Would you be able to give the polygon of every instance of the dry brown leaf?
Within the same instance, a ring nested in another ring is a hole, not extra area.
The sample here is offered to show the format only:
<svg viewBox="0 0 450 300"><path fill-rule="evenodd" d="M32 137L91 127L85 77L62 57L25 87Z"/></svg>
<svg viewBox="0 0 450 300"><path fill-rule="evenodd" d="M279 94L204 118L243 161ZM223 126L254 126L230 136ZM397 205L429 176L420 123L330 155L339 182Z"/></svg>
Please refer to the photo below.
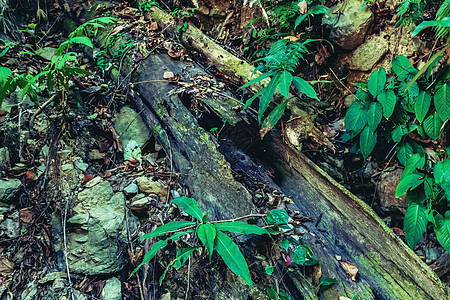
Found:
<svg viewBox="0 0 450 300"><path fill-rule="evenodd" d="M151 31L155 31L158 30L158 26L157 22L152 22L149 27L150 32Z"/></svg>
<svg viewBox="0 0 450 300"><path fill-rule="evenodd" d="M27 207L29 208L24 208L19 211L19 216L21 220L25 223L30 223L32 221L33 217L32 210L31 212L31 207Z"/></svg>
<svg viewBox="0 0 450 300"><path fill-rule="evenodd" d="M359 271L359 270L356 266L352 264L347 261L339 261L339 262L341 266L346 272L349 276L350 275L352 280L355 281L356 281L356 277Z"/></svg>
<svg viewBox="0 0 450 300"><path fill-rule="evenodd" d="M307 3L305 0L298 3L298 5L300 14L304 14L307 13L307 8L308 10Z"/></svg>
<svg viewBox="0 0 450 300"><path fill-rule="evenodd" d="M296 42L300 40L300 35L296 36L287 36L283 38L286 39L287 39L291 42Z"/></svg>

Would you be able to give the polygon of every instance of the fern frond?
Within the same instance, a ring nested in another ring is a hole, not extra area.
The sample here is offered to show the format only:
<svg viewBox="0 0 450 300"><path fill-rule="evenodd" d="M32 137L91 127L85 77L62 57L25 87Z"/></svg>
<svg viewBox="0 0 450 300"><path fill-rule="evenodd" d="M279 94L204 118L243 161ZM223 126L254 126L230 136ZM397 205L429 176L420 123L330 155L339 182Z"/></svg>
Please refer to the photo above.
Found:
<svg viewBox="0 0 450 300"><path fill-rule="evenodd" d="M436 20L441 20L446 17L450 17L450 0L444 0L440 6L436 14ZM447 35L450 31L450 27L439 26L435 28L436 33L436 37L440 38L439 37Z"/></svg>

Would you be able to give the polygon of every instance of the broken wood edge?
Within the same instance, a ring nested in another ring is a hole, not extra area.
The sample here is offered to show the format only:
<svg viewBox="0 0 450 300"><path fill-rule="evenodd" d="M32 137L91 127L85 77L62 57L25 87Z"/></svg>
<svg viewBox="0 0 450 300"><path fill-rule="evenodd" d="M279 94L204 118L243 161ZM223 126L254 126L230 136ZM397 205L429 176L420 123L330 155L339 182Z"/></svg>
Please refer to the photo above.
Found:
<svg viewBox="0 0 450 300"><path fill-rule="evenodd" d="M317 183L318 180L329 182L334 187L335 191L324 192L323 196L332 203L331 199L335 198L340 200L340 196L334 196L326 197L326 194L330 194L335 193L340 194L352 202L347 204L343 199L342 203L349 205L354 209L364 212L368 221L377 226L384 232L389 240L387 243L392 243L397 249L401 257L395 257L393 263L397 265L399 269L405 272L411 270L402 267L402 259L413 262L417 270L423 270L423 272L411 274L407 274L410 278L414 278L416 283L426 284L420 288L437 299L449 299L449 291L428 265L427 265L398 237L394 233L368 205L336 181L329 175L303 154L282 142L275 134L271 133L268 142L276 152L277 150L278 155L283 157L287 165L292 168L309 182ZM339 204L335 203L334 207L339 211ZM297 167L301 166L304 170Z"/></svg>

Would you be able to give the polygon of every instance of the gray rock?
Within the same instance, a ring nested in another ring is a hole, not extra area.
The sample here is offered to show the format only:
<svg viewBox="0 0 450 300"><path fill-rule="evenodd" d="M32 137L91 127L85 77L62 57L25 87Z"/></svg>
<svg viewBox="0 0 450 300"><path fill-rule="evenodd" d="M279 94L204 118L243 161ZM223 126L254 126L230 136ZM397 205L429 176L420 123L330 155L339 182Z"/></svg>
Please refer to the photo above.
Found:
<svg viewBox="0 0 450 300"><path fill-rule="evenodd" d="M353 70L366 71L370 71L376 63L384 57L388 50L388 41L382 37L377 35L378 36L370 36L364 44L360 46L354 51L353 55L349 61L349 68Z"/></svg>
<svg viewBox="0 0 450 300"><path fill-rule="evenodd" d="M430 248L426 247L428 248L425 248L425 255L427 260L434 261L438 259L441 255L442 253L441 249L436 247Z"/></svg>
<svg viewBox="0 0 450 300"><path fill-rule="evenodd" d="M0 170L6 170L10 165L10 156L9 151L7 147L2 147L4 148L0 148Z"/></svg>
<svg viewBox="0 0 450 300"><path fill-rule="evenodd" d="M154 194L158 196L159 198L164 199L167 197L168 193L168 189L162 185L162 184L157 181L154 181L147 177L142 176L136 179L137 184L140 190L141 191L146 194Z"/></svg>
<svg viewBox="0 0 450 300"><path fill-rule="evenodd" d="M2 103L1 104L0 109L7 111L8 113L10 112L12 107L21 103L23 104L24 108L28 109L29 108L34 106L35 104L30 98L27 94L23 99L21 97L22 89L18 88L12 93L11 93L9 97L5 97Z"/></svg>
<svg viewBox="0 0 450 300"><path fill-rule="evenodd" d="M116 278L111 278L107 280L106 280L105 284L100 295L99 300L120 300L122 299L122 295L121 282Z"/></svg>
<svg viewBox="0 0 450 300"><path fill-rule="evenodd" d="M345 0L344 2L337 5L330 10L335 13L332 18L330 15L325 15L322 21L322 23L331 27L330 39L343 48L347 50L350 50L355 48L362 44L364 40L368 30L374 19L374 16L366 4L364 4L364 0Z"/></svg>
<svg viewBox="0 0 450 300"><path fill-rule="evenodd" d="M49 61L51 61L55 56L56 50L58 49L51 47L43 47L45 48L41 48L38 52L38 55L43 58Z"/></svg>
<svg viewBox="0 0 450 300"><path fill-rule="evenodd" d="M134 196L138 194L139 189L137 185L138 184L133 183L124 188L124 192L126 196Z"/></svg>
<svg viewBox="0 0 450 300"><path fill-rule="evenodd" d="M125 265L129 261L125 251L128 240L127 231L127 222L131 232L135 232L137 228L137 219L129 211L126 219L125 197L123 193L114 193L110 184L108 181L103 181L81 191L78 195L76 203L72 210L72 215L67 222L67 230L69 233L67 237L68 261L70 270L75 273L90 275L107 274L119 272ZM63 250L61 242L58 247Z"/></svg>
<svg viewBox="0 0 450 300"><path fill-rule="evenodd" d="M20 225L19 221L18 214L15 214L15 215L3 221L0 225L0 236L2 236L13 239L19 237L20 233Z"/></svg>
<svg viewBox="0 0 450 300"><path fill-rule="evenodd" d="M380 201L380 207L383 211L388 212L396 212L401 211L406 212L407 204L406 195L399 198L395 197L396 188L400 180L403 171L399 169L390 172L386 172L381 175L380 180L377 186L377 190Z"/></svg>
<svg viewBox="0 0 450 300"><path fill-rule="evenodd" d="M89 166L88 164L81 161L82 160L78 160L74 162L75 166L79 169L84 172L86 172L86 171Z"/></svg>
<svg viewBox="0 0 450 300"><path fill-rule="evenodd" d="M94 186L103 181L103 178L99 176L97 176L95 177L86 183L85 186L86 188L90 188Z"/></svg>
<svg viewBox="0 0 450 300"><path fill-rule="evenodd" d="M129 107L123 107L120 111L115 117L115 124L114 126L117 132L119 133L121 142L124 147L127 145L130 140L136 141L141 148L150 137L150 132L146 125L143 121L140 115L137 114L134 110Z"/></svg>
<svg viewBox="0 0 450 300"><path fill-rule="evenodd" d="M8 179L4 180L0 180L0 201L3 202L12 202L17 196L21 188L22 184L20 180L16 179Z"/></svg>

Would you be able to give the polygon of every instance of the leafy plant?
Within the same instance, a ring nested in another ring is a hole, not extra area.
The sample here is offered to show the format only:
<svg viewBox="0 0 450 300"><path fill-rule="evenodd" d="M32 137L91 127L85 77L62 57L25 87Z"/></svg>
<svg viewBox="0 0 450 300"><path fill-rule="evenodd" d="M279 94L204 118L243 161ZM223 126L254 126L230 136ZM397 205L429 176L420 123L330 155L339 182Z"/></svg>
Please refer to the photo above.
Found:
<svg viewBox="0 0 450 300"><path fill-rule="evenodd" d="M399 2L397 8L397 15L399 18L395 25L398 26L406 26L412 23L415 24L423 19L423 15L426 4L426 0L404 0Z"/></svg>
<svg viewBox="0 0 450 300"><path fill-rule="evenodd" d="M131 276L143 265L149 262L156 254L158 250L165 247L170 240L174 241L186 234L194 232L206 249L209 258L211 261L214 250L220 255L231 271L243 279L249 286L253 288L253 284L248 267L244 257L238 247L228 235L224 233L225 231L243 234L269 234L266 229L250 224L235 220L231 220L211 222L207 221L209 211L203 214L195 200L187 197L178 197L172 201L174 203L199 222L189 221L174 221L161 226L154 230L154 231L143 236L144 239L163 236L168 234L172 235L155 243L150 250L145 255L142 262L138 266L131 274ZM194 251L200 248L200 246L192 247L178 249L175 259L169 264L160 279L160 285L169 268L173 266L175 269L179 269Z"/></svg>
<svg viewBox="0 0 450 300"><path fill-rule="evenodd" d="M139 3L139 10L146 12L148 12L151 7L154 6L158 6L159 4L157 2L153 1L147 1Z"/></svg>
<svg viewBox="0 0 450 300"><path fill-rule="evenodd" d="M263 122L263 127L270 129L274 127L281 117L285 110L290 97L290 88L292 84L296 87L298 91L303 93L307 96L318 100L316 93L310 84L305 80L292 74L298 66L304 54L309 53L305 45L318 40L313 40L309 39L303 42L290 42L286 39L281 39L274 43L271 47L268 55L257 60L265 62L265 65L255 69L256 70L265 67L268 71L244 84L241 88L245 88L253 84L258 83L267 78L272 77L269 83L252 97L245 102L244 109L250 107L255 99L260 97L259 104L258 119L261 123L262 118L274 96L277 90L286 99L276 106Z"/></svg>

